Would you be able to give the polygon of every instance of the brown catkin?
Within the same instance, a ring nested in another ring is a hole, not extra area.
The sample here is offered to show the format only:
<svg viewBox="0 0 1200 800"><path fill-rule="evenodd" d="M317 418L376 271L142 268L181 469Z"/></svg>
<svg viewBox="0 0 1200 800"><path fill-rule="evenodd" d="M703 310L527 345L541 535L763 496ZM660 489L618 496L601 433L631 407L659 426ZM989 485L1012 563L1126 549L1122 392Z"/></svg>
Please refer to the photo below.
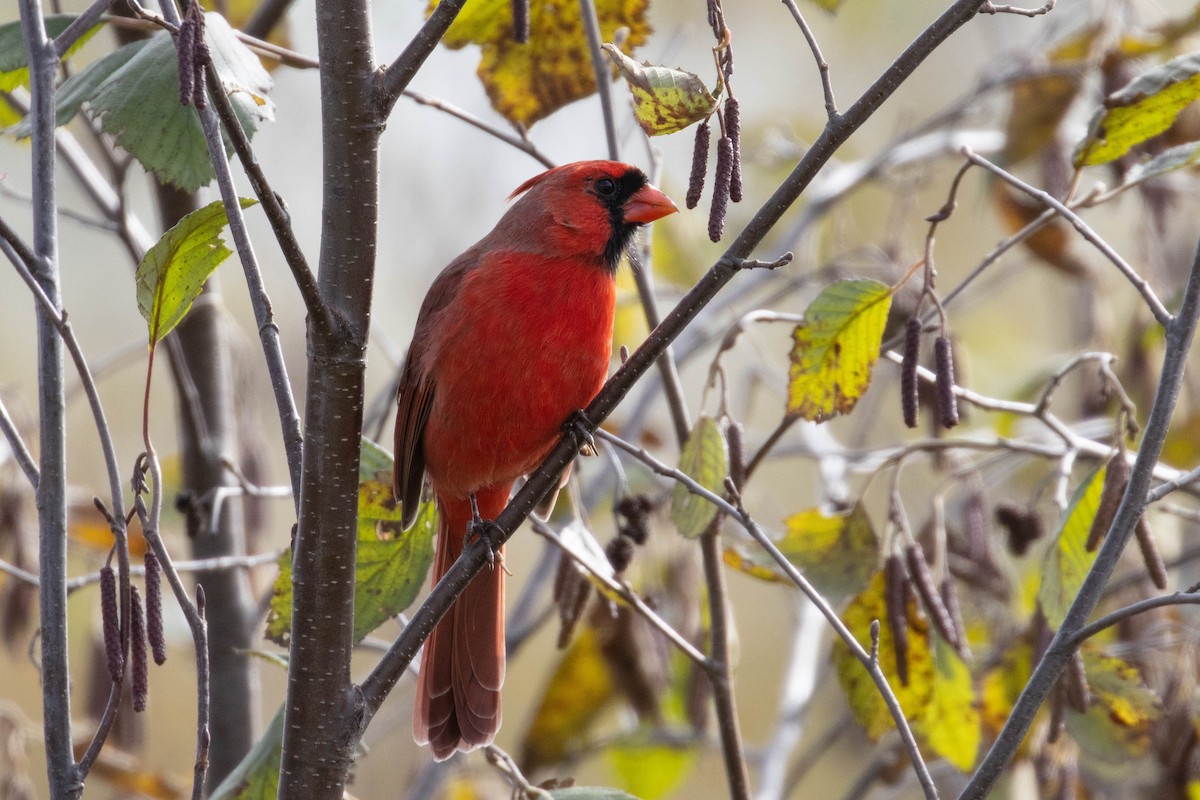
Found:
<svg viewBox="0 0 1200 800"><path fill-rule="evenodd" d="M530 0L512 0L511 6L512 10L513 34L514 41L521 45L528 42L530 34Z"/></svg>
<svg viewBox="0 0 1200 800"><path fill-rule="evenodd" d="M946 575L939 586L939 593L952 622L955 635L952 643L960 657L965 661L969 661L971 657L965 633L965 627L962 620L961 609L955 582L952 576Z"/></svg>
<svg viewBox="0 0 1200 800"><path fill-rule="evenodd" d="M1139 547L1150 577L1156 588L1160 590L1166 590L1168 583L1168 577L1166 568L1145 515L1139 519L1135 529L1135 533Z"/></svg>
<svg viewBox="0 0 1200 800"><path fill-rule="evenodd" d="M1063 677L1065 692L1065 699L1070 707L1078 713L1083 714L1087 712L1091 702L1091 694L1086 675L1083 659L1080 653L1077 649L1073 654Z"/></svg>
<svg viewBox="0 0 1200 800"><path fill-rule="evenodd" d="M1118 452L1109 462L1105 471L1104 481L1096 513L1091 526L1085 547L1088 552L1094 551L1105 538L1117 511L1129 480L1131 468L1123 454Z"/></svg>
<svg viewBox="0 0 1200 800"><path fill-rule="evenodd" d="M919 545L913 544L904 549L909 576L938 634L947 642L957 648L958 644L957 633L953 619L943 602L942 598L934 581L923 551Z"/></svg>
<svg viewBox="0 0 1200 800"><path fill-rule="evenodd" d="M145 710L148 691L148 669L146 639L142 601L136 586L131 586L131 600L130 629L132 672L132 698L134 712L141 712Z"/></svg>
<svg viewBox="0 0 1200 800"><path fill-rule="evenodd" d="M996 522L1007 530L1008 549L1015 556L1024 556L1033 542L1037 541L1043 534L1040 518L1035 511L1026 509L1011 503L1000 503L994 511Z"/></svg>
<svg viewBox="0 0 1200 800"><path fill-rule="evenodd" d="M161 581L161 570L156 554L151 550L147 550L144 557L146 596L145 600L146 632L155 664L162 666L167 659L163 620Z"/></svg>
<svg viewBox="0 0 1200 800"><path fill-rule="evenodd" d="M705 120L697 126L689 184L686 199L686 205L687 209L693 209L697 206L702 194L707 173L709 148L711 136L711 127L709 121Z"/></svg>
<svg viewBox="0 0 1200 800"><path fill-rule="evenodd" d="M1047 743L1056 743L1065 726L1066 692L1064 681L1061 677L1050 692L1050 715L1049 728L1047 732Z"/></svg>
<svg viewBox="0 0 1200 800"><path fill-rule="evenodd" d="M901 366L901 394L903 418L906 427L913 428L918 426L919 392L917 374L922 323L916 314L906 322L903 356L903 362Z"/></svg>
<svg viewBox="0 0 1200 800"><path fill-rule="evenodd" d="M716 242L720 241L723 231L727 212L732 166L732 144L727 136L720 139L717 146L717 160L714 178L713 194L708 226L708 233L711 241Z"/></svg>
<svg viewBox="0 0 1200 800"><path fill-rule="evenodd" d="M740 133L740 105L738 100L731 95L725 102L725 117L726 131L732 145L732 162L729 197L732 202L740 202L743 198L743 192L741 168Z"/></svg>
<svg viewBox="0 0 1200 800"><path fill-rule="evenodd" d="M120 682L123 678L124 658L119 626L118 595L116 576L111 566L105 566L100 571L100 587L103 636L109 673L114 683Z"/></svg>
<svg viewBox="0 0 1200 800"><path fill-rule="evenodd" d="M948 429L956 426L959 421L957 399L954 393L955 382L952 346L949 337L943 335L938 337L935 343L935 369L938 392L940 417L943 426Z"/></svg>
<svg viewBox="0 0 1200 800"><path fill-rule="evenodd" d="M195 29L196 25L193 15L185 13L177 32L177 41L176 46L177 52L178 76L180 88L180 103L184 106L190 105L193 99L195 74L194 66L195 50Z"/></svg>
<svg viewBox="0 0 1200 800"><path fill-rule="evenodd" d="M605 548L606 556L615 573L619 575L625 571L632 561L634 555L635 541L624 535L618 535L608 542Z"/></svg>
<svg viewBox="0 0 1200 800"><path fill-rule="evenodd" d="M746 482L746 467L744 433L744 429L740 422L732 421L726 431L726 438L729 451L729 475L735 489L740 493Z"/></svg>
<svg viewBox="0 0 1200 800"><path fill-rule="evenodd" d="M896 664L896 674L903 686L908 686L908 648L909 650L907 607L910 588L907 576L899 555L893 554L886 559L884 567L885 601L887 624L891 634Z"/></svg>

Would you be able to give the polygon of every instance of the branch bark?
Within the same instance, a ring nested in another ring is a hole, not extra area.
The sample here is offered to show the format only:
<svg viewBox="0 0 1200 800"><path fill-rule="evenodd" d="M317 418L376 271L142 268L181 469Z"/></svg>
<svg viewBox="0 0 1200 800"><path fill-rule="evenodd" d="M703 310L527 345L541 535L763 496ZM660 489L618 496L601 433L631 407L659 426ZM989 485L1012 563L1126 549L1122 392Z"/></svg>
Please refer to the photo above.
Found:
<svg viewBox="0 0 1200 800"><path fill-rule="evenodd" d="M83 792L73 756L67 630L66 555L66 444L63 346L49 310L37 306L37 327L40 425L39 460L40 477L35 495L39 518L40 631L44 738L51 800L77 797ZM59 60L45 29L40 0L20 0L21 27L29 64L32 124L33 246L37 261L32 265L36 280L56 309L60 308L54 130L55 79Z"/></svg>

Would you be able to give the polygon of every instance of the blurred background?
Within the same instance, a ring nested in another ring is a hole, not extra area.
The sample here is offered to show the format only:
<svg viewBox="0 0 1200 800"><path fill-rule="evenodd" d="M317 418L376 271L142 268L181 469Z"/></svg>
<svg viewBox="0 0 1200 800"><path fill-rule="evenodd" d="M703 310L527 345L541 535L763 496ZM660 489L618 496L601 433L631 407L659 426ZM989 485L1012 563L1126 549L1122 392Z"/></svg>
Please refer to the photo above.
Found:
<svg viewBox="0 0 1200 800"><path fill-rule="evenodd" d="M771 283L743 274L726 290L732 300L680 341L685 391L696 415L711 359L722 334L743 314L759 306L797 314L832 277L865 276L892 282L923 253L926 217L941 207L960 160L948 146L927 143L917 159L878 170L878 180L858 183L853 171L950 110L958 140L986 154L1002 150L1009 91L977 92L980 85L1009 71L1044 63L1052 45L1110 13L1140 29L1189 12L1189 3L1065 3L1045 17L981 16L932 55L841 152L813 188L832 203L815 211L801 199L757 254L766 259L794 249L797 259ZM379 247L368 377L369 410L389 409L388 395L426 288L443 265L493 227L514 187L543 169L533 158L440 111L401 99L382 139ZM731 208L724 242L714 245L707 236L707 201L655 225L652 258L664 311L706 270L776 187L825 123L821 88L811 54L783 3L730 3L724 10L736 53L735 87L742 111L745 201ZM950 308L971 388L1000 397L1016 394L1090 343L1094 319L1124 319L1136 299L1127 286L1105 273L1083 294L1077 278L1020 250ZM828 635L796 640L797 622L812 616L794 590L731 572L739 715L752 762L776 731L789 664L805 663L816 685L803 733L805 746L829 736L835 748L804 772L789 796L835 798L850 790L872 747L856 726L846 727L845 701L828 665ZM110 232L97 226L85 195L65 170L59 184L63 301L98 378L123 468L129 468L140 447L146 328L136 308L131 258ZM804 453L828 436L852 448L901 436L894 368L885 364L858 413L822 428L801 425L766 467L746 503L769 530L797 509L856 496L861 483L829 475ZM252 144L272 187L285 199L299 243L315 267L321 222L319 91L316 70L274 69L275 122L261 127ZM802 8L828 60L838 103L847 107L944 8L942 2L847 0L834 15L806 2ZM401 683L371 725L349 791L360 798L508 796L478 753L467 758L466 772L485 782L433 789L426 754L411 742L411 677ZM169 662L153 671L137 771L187 787L194 744L194 674L186 625L168 602ZM264 484L286 484L279 431L243 277L234 256L213 276L235 330L240 412L252 421ZM753 326L726 360L735 412L757 443L776 426L783 409L791 326ZM0 268L0 395L32 441L36 441L36 378L33 303L15 271ZM992 206L988 181L976 172L963 184L956 216L938 231L939 286L953 288L1012 227ZM691 70L713 85L712 36L703 4L656 0L649 9L654 32L635 58ZM304 309L261 210L247 214L302 412L305 365ZM557 659L554 624L540 628L510 662L500 746L515 754ZM0 649L0 703L6 717L27 721L29 773L43 798L38 676L29 652L33 626L25 626ZM438 48L410 86L504 128L477 79L478 47ZM594 96L568 106L530 129L531 140L556 164L606 155L600 106ZM69 608L76 719L87 719L99 618L98 593L93 585L73 594ZM107 485L92 420L81 394L73 390L69 411L70 483L84 509ZM0 216L24 235L30 234L28 143L0 136ZM612 419L617 427L639 414L640 441L670 464L679 457L661 395L650 375ZM375 3L376 58L392 61L424 21L423 3ZM660 188L680 202L686 191L693 144L691 130L651 141ZM1165 295L1189 257L1198 222L1193 213L1154 235ZM1132 260L1149 252L1127 201L1092 212L1088 220ZM163 365L153 384L153 438L170 474L176 449L175 392ZM694 761L671 796L701 799L727 796L716 746ZM262 501L265 524L252 538L255 553L286 547L294 515L287 498ZM622 159L651 168L648 144L628 112L627 89L615 82ZM523 530L510 548L511 603L536 568L545 542ZM615 344L635 348L645 334L631 279L624 275ZM108 548L93 540L81 518L73 527L71 575L95 572ZM290 48L315 57L314 4L299 0L289 15ZM149 183L135 163L127 183L130 208L156 236L160 233ZM555 774L572 774L585 784L616 784L613 762L594 752ZM1085 86L1061 126L1063 139L1080 140L1101 87ZM283 700L284 670L261 662L263 725ZM663 556L684 550L664 518L657 521L649 550ZM111 51L113 35L104 29L76 55L81 64ZM173 551L185 552L182 514L168 511L164 532ZM136 791L93 777L88 797L129 797ZM267 593L276 573L270 564L250 572L255 594ZM602 509L590 519L601 542L612 536L612 516ZM917 796L904 780L874 796ZM35 531L33 502L26 496L21 513ZM0 24L16 19L14 4L0 8ZM389 641L399 629L389 623L373 635ZM363 675L376 656L364 651L356 668ZM177 796L161 787L143 787L149 796ZM587 463L584 476L604 473L602 463ZM235 165L242 195L252 194ZM1077 256L1098 267L1094 252ZM64 12L85 5L66 0Z"/></svg>

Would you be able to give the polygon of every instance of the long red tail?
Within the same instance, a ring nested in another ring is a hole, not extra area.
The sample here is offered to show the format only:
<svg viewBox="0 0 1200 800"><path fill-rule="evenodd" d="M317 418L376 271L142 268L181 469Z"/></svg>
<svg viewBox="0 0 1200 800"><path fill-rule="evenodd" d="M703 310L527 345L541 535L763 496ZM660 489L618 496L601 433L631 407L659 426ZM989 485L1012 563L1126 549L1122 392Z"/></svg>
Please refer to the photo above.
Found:
<svg viewBox="0 0 1200 800"><path fill-rule="evenodd" d="M504 571L498 566L478 573L428 639L424 647L412 724L417 743L429 744L436 760L445 760L457 750L468 750L491 743L501 724L500 691L505 676ZM460 555L472 515L468 499L438 497L439 527L432 581L436 584ZM476 494L481 517L493 520L505 507L512 486L486 488Z"/></svg>

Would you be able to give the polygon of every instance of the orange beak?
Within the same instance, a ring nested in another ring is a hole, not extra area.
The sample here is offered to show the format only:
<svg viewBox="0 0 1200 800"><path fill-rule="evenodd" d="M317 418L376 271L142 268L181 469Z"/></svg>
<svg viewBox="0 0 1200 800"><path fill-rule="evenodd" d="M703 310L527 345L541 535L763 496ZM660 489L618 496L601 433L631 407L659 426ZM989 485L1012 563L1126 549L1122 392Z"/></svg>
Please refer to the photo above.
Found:
<svg viewBox="0 0 1200 800"><path fill-rule="evenodd" d="M654 186L648 184L632 195L624 205L623 210L623 220L627 223L648 223L674 213L678 210L672 200Z"/></svg>

